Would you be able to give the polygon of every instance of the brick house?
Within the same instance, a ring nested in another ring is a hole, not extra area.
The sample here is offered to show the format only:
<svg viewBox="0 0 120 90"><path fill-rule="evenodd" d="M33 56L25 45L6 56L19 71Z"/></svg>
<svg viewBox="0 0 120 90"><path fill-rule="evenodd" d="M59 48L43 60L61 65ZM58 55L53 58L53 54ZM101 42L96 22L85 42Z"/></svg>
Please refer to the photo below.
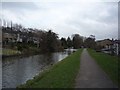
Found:
<svg viewBox="0 0 120 90"><path fill-rule="evenodd" d="M119 55L120 51L119 48L120 44L120 40L115 40L106 39L102 40L96 41L97 46L101 47L101 51L105 52L106 53L111 53L109 54L113 53L117 55Z"/></svg>
<svg viewBox="0 0 120 90"><path fill-rule="evenodd" d="M112 44L112 40L108 39L106 39L102 40L96 41L97 46L101 46L99 47L106 49L110 49L110 48Z"/></svg>

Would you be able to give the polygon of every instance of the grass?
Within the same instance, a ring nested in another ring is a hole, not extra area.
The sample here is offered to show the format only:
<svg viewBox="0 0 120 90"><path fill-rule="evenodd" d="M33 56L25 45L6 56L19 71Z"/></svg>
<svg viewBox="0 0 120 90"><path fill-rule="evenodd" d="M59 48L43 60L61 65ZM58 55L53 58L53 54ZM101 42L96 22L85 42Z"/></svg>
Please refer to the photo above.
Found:
<svg viewBox="0 0 120 90"><path fill-rule="evenodd" d="M2 55L11 55L20 54L20 51L9 49L2 49Z"/></svg>
<svg viewBox="0 0 120 90"><path fill-rule="evenodd" d="M120 65L118 65L118 62L120 62L120 59L119 61L117 56L112 56L101 52L97 52L93 50L89 49L88 50L88 51L90 54L96 61L99 65L108 75L113 81L113 82L119 86L120 88L120 72L118 72L120 69Z"/></svg>
<svg viewBox="0 0 120 90"><path fill-rule="evenodd" d="M47 71L46 71L39 75L34 78L34 79L27 81L27 83L18 87L19 88L72 88L74 87L75 79L79 69L80 65L80 55L82 51L82 49L80 49L64 59L58 63L54 65Z"/></svg>

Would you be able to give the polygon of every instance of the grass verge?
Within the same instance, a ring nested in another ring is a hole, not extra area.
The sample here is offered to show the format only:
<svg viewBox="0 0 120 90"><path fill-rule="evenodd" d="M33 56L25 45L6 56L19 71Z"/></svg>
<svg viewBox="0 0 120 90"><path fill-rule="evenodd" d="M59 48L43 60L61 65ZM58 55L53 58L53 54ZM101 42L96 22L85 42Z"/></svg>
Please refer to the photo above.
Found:
<svg viewBox="0 0 120 90"><path fill-rule="evenodd" d="M20 51L9 49L2 49L2 55L11 55L20 54Z"/></svg>
<svg viewBox="0 0 120 90"><path fill-rule="evenodd" d="M47 71L46 71L39 75L34 78L34 79L27 81L27 83L18 87L19 88L73 88L74 86L76 76L79 70L80 64L80 55L82 51L82 49L80 49L64 59L58 63L54 65Z"/></svg>
<svg viewBox="0 0 120 90"><path fill-rule="evenodd" d="M120 72L118 72L120 69L120 65L118 65L118 62L120 62L120 59L119 61L117 56L112 56L101 52L97 52L93 50L89 49L88 50L88 51L93 58L94 58L101 68L105 71L115 84L117 84L120 88Z"/></svg>

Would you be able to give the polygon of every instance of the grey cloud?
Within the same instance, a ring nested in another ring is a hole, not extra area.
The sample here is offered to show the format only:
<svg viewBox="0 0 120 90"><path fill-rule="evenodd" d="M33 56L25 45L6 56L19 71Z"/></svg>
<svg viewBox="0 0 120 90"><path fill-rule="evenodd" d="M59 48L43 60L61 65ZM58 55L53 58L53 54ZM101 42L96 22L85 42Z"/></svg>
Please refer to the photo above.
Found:
<svg viewBox="0 0 120 90"><path fill-rule="evenodd" d="M27 2L21 3L17 2L13 3L9 2L11 3L3 3L3 6L5 10L10 10L15 13L15 14L17 18L20 16L22 20L22 17L20 12L23 12L23 10L26 10L24 17L23 17L25 22L22 23L26 25L25 26L41 27L45 27L50 26L55 29L53 31L57 32L60 36L66 37L76 33L78 33L83 36L88 36L91 34L97 35L96 36L96 38L99 39L101 38L102 39L111 37L116 38L117 28L117 18L118 20L117 13L117 3L97 3L91 4L86 7L84 5L82 6L79 5L79 3L40 3L31 3ZM29 13L32 15L30 17L28 14ZM108 15L104 15L105 12L105 14L109 14ZM28 13L27 11L31 10ZM38 11L35 10L38 9ZM101 15L102 13L104 14L102 15ZM34 11L34 15L33 13Z"/></svg>
<svg viewBox="0 0 120 90"><path fill-rule="evenodd" d="M66 22L69 26L76 27L77 31L78 29L80 33L81 31L83 34L88 36L88 35L92 34L96 35L96 38L101 39L99 38L103 38L103 39L108 37L108 38L110 37L117 38L118 28L117 30L117 25L118 21L117 23L118 18L117 7L117 3L98 3L100 4L96 4L96 7L98 8L90 8L82 12L78 12L78 13L77 17L74 17L70 20L69 20ZM108 14L109 15L104 15L100 16L101 13L105 13L104 12Z"/></svg>
<svg viewBox="0 0 120 90"><path fill-rule="evenodd" d="M9 9L13 10L18 9L18 10L23 9L31 10L32 8L32 10L37 9L39 8L32 2L2 2L2 5L3 9L7 9L11 10Z"/></svg>
<svg viewBox="0 0 120 90"><path fill-rule="evenodd" d="M31 11L39 9L33 2L2 2L2 9L3 9L3 13L4 11L6 12L7 11L7 12L11 12L15 16L16 19L18 19L18 21L22 21L24 16L25 16L25 14L27 11L31 10ZM6 16L8 16L8 15L3 14L3 19L6 19ZM12 19L10 18L9 20ZM13 19L14 20L14 19ZM14 22L14 21L13 21ZM19 22L18 23L19 23Z"/></svg>

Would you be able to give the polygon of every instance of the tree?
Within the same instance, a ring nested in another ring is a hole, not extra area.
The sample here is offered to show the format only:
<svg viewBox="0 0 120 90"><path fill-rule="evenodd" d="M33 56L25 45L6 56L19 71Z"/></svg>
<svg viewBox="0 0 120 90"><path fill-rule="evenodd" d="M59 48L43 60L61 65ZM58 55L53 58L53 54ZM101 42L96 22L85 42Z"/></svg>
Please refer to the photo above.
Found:
<svg viewBox="0 0 120 90"><path fill-rule="evenodd" d="M77 49L81 47L83 44L83 38L78 34L74 34L73 37L73 41L72 39L73 43L73 48Z"/></svg>
<svg viewBox="0 0 120 90"><path fill-rule="evenodd" d="M57 51L59 45L58 44L58 35L50 30L47 32L45 32L40 35L42 35L40 41L40 47L43 53L44 52L53 52Z"/></svg>
<svg viewBox="0 0 120 90"><path fill-rule="evenodd" d="M48 49L51 53L52 52L56 51L57 45L57 41L58 37L56 33L55 33L50 30L47 32L47 41Z"/></svg>
<svg viewBox="0 0 120 90"><path fill-rule="evenodd" d="M21 24L13 24L15 25L13 26L11 22L11 28L15 27L13 28L15 28L16 31L21 31L23 27Z"/></svg>
<svg viewBox="0 0 120 90"><path fill-rule="evenodd" d="M61 40L61 44L64 49L68 48L67 47L67 43L66 39L62 37Z"/></svg>
<svg viewBox="0 0 120 90"><path fill-rule="evenodd" d="M92 48L95 49L96 45L95 40L95 36L91 35L89 35L91 36L87 38L84 42L84 46L88 48Z"/></svg>
<svg viewBox="0 0 120 90"><path fill-rule="evenodd" d="M68 48L72 47L72 41L69 36L67 39L67 46Z"/></svg>
<svg viewBox="0 0 120 90"><path fill-rule="evenodd" d="M46 32L39 32L38 36L39 34L39 40L40 44L39 47L40 45L40 50L43 52L49 51L47 49L47 37Z"/></svg>

